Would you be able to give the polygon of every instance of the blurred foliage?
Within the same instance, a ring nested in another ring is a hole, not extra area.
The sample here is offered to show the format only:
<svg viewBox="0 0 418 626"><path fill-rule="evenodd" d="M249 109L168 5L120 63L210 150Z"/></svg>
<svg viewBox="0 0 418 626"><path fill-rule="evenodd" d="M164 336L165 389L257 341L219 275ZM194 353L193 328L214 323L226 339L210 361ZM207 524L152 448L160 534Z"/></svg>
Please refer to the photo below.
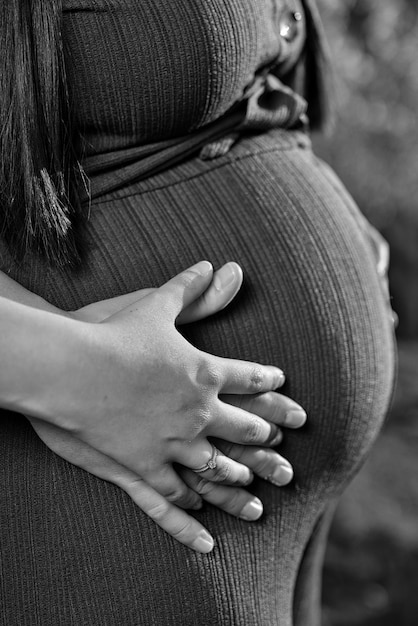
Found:
<svg viewBox="0 0 418 626"><path fill-rule="evenodd" d="M418 621L418 483L416 479L418 468L418 341L399 342L399 379L392 409L383 430L366 464L342 497L332 527L325 560L323 606L323 626L416 626Z"/></svg>
<svg viewBox="0 0 418 626"><path fill-rule="evenodd" d="M331 136L315 138L316 151L334 167L369 220L381 230L392 246L391 288L394 301L393 306L400 316L399 333L404 336L418 336L418 1L410 0L318 0L335 67L338 118Z"/></svg>
<svg viewBox="0 0 418 626"><path fill-rule="evenodd" d="M330 136L315 138L316 151L334 167L369 220L380 229L391 245L392 262L390 275L393 306L400 316L399 336L418 338L418 0L318 0L331 50L337 83L338 113L334 131ZM324 583L324 626L415 626L418 622L418 490L416 480L418 469L417 445L418 441L418 341L400 343L399 380L395 401L384 430L364 468L342 498L333 525L326 557Z"/></svg>

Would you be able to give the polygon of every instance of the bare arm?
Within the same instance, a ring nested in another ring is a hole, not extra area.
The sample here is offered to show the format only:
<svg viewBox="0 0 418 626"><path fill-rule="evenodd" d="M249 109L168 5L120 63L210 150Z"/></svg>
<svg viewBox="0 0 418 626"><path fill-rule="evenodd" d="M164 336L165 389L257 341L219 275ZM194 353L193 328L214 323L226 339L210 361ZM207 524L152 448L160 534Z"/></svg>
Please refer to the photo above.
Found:
<svg viewBox="0 0 418 626"><path fill-rule="evenodd" d="M41 297L28 290L5 274L4 272L0 271L0 295L5 298L14 302L23 304L34 308L59 314L63 314L62 311L45 300Z"/></svg>
<svg viewBox="0 0 418 626"><path fill-rule="evenodd" d="M188 545L206 552L208 545L197 547L204 529L192 518L170 503L167 498L184 507L198 506L200 500L192 490L196 489L195 474L186 468L183 473L184 484L173 471L167 474L167 458L163 464L166 470L158 476L158 463L150 469L158 457L158 439L151 435L153 423L143 413L136 439L138 444L132 458L137 456L144 441L149 457L143 468L129 466L127 444L132 441L131 426L138 427L138 415L127 429L127 438L121 443L119 421L116 426L117 436L109 448L99 449L105 435L106 409L102 407L93 437L80 435L87 425L84 413L91 415L90 400L96 408L100 402L100 387L108 392L110 387L103 383L102 359L120 357L125 349L102 353L104 337L100 337L100 358L91 358L99 346L90 343L99 326L80 322L70 316L64 316L48 303L4 277L5 292L13 299L0 299L0 313L3 328L1 348L7 365L0 370L1 380L0 398L3 406L28 413L37 432L49 447L68 460L98 476L115 483L129 493L136 503L166 530ZM277 394L270 393L250 395L255 390L247 380L240 389L245 395L235 395L235 388L226 401L242 407L231 415L224 415L226 405L220 403L209 412L215 416L219 410L224 418L209 434L222 436L223 427L226 440L239 442L228 446L228 456L220 459L220 474L229 466L230 481L236 485L248 483L251 477L246 466L234 462L234 457L243 459L242 443L268 443L272 426L255 416L259 415L283 424L288 409L296 408L294 402ZM189 271L176 279L163 298L157 299L158 305L149 318L142 318L143 307L138 305L138 293L86 307L80 318L108 317L114 308L120 309L122 302L132 304L120 329L126 336L128 318L140 317L134 338L161 315L161 305L173 306L173 301L186 318L193 319L193 306L197 315L204 316L206 308L220 303L222 273L212 282L208 272L206 277ZM240 488L212 484L207 487L200 479L199 484L207 499L230 513L249 519L256 519L262 512L261 503ZM283 468L281 457L271 450L245 447L245 462L257 472L273 476L277 469ZM190 468L201 466L206 454L210 454L207 441L202 432L197 448L200 456L190 457L190 448L179 461L174 450L170 459ZM90 395L92 381L99 390L99 395L75 408L74 401L87 386ZM271 377L273 369L242 363L249 371L246 378L250 379L254 368ZM177 391L183 388L181 384L173 389L169 404L161 413L168 416ZM188 429L199 414L199 401L188 421L182 420ZM171 322L167 328L177 333L167 342L174 345L180 337ZM248 441L248 432L254 433L255 422L260 441ZM114 408L108 413L110 430L115 430ZM150 386L144 376L145 387L138 390L142 401ZM109 381L117 380L120 368L111 369ZM143 298L148 306L154 298L149 298L155 291L149 290ZM182 360L177 358L168 381L172 378ZM163 371L166 354L157 365L157 373ZM151 332L151 340L161 334L159 327ZM152 415L154 404L152 400L145 414ZM73 421L80 408L81 422ZM198 395L205 401L205 389L202 388ZM277 387L277 381L267 384L268 389ZM221 372L221 362L211 369ZM162 380L161 389L167 389L167 380ZM181 352L189 345L182 339ZM205 290L208 284L215 285L219 287ZM237 379L237 371L231 372L233 380ZM227 292L225 304L232 296ZM217 480L216 473L208 479ZM168 344L163 341L164 353ZM91 372L100 376L91 378ZM188 411L182 410L183 419ZM231 431L231 419L235 423Z"/></svg>

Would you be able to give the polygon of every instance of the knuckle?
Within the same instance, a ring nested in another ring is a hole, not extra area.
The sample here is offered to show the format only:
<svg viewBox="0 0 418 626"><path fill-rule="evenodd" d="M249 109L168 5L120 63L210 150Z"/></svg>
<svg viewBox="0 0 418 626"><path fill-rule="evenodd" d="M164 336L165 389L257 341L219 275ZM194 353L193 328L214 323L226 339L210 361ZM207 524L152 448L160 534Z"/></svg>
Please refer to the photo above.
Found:
<svg viewBox="0 0 418 626"><path fill-rule="evenodd" d="M258 475L264 477L272 474L275 468L276 464L271 462L273 461L266 455L264 455L258 460L257 460L253 467L254 472Z"/></svg>
<svg viewBox="0 0 418 626"><path fill-rule="evenodd" d="M241 489L234 488L228 499L228 510L232 513L238 515L241 511L243 507L242 504L242 495L243 493Z"/></svg>
<svg viewBox="0 0 418 626"><path fill-rule="evenodd" d="M255 417L251 417L246 425L244 436L244 443L252 443L259 442L262 438L262 429L260 420Z"/></svg>
<svg viewBox="0 0 418 626"><path fill-rule="evenodd" d="M130 496L134 498L138 493L140 493L144 486L144 480L139 477L127 480L126 482L124 475L120 473L115 479L114 483L126 491Z"/></svg>
<svg viewBox="0 0 418 626"><path fill-rule="evenodd" d="M265 418L275 423L276 422L281 420L282 414L282 407L280 406L278 401L279 397L272 392L270 393L266 393L264 397L263 396L263 401L265 405Z"/></svg>
<svg viewBox="0 0 418 626"><path fill-rule="evenodd" d="M170 533L173 537L174 538L180 541L184 541L192 537L193 533L193 521L190 520L183 523L179 529Z"/></svg>
<svg viewBox="0 0 418 626"><path fill-rule="evenodd" d="M200 364L198 365L196 375L197 382L202 386L210 390L218 390L221 385L221 376L220 372L215 365L210 363L206 360L202 360Z"/></svg>
<svg viewBox="0 0 418 626"><path fill-rule="evenodd" d="M169 504L165 502L160 502L150 507L147 511L148 516L156 522L158 523L163 521L169 513Z"/></svg>
<svg viewBox="0 0 418 626"><path fill-rule="evenodd" d="M264 369L260 366L254 366L250 372L249 381L251 390L255 393L260 392L263 388L265 381Z"/></svg>

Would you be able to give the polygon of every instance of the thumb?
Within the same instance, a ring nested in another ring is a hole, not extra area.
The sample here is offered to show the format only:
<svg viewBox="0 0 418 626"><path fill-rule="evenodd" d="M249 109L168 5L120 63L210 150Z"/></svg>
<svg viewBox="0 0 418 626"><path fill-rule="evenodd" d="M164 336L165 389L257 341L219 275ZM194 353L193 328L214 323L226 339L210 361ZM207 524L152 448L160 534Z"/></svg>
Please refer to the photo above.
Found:
<svg viewBox="0 0 418 626"><path fill-rule="evenodd" d="M176 319L183 309L187 307L201 296L211 283L213 274L213 266L207 261L201 261L180 273L171 279L153 293L165 297L165 309Z"/></svg>
<svg viewBox="0 0 418 626"><path fill-rule="evenodd" d="M190 305L181 312L177 319L177 324L184 324L196 321L205 318L218 312L225 308L234 298L238 292L242 284L243 278L243 273L241 268L236 262L228 262L215 272L210 285L202 295Z"/></svg>

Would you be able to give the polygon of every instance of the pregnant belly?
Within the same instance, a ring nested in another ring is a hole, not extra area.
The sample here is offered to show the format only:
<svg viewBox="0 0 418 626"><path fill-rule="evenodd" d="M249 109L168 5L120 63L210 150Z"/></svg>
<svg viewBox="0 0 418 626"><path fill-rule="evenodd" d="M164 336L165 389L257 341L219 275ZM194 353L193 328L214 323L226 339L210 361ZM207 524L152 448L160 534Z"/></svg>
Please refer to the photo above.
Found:
<svg viewBox="0 0 418 626"><path fill-rule="evenodd" d="M276 364L285 370L288 380L285 391L304 406L311 418L304 434L288 433L284 450L295 465L298 486L308 488L312 482L326 492L325 475L345 476L353 470L376 435L389 400L393 371L393 344L387 305L377 274L373 254L364 233L357 208L334 174L314 156L301 134L274 130L262 136L241 140L227 156L208 162L195 159L93 204L89 226L90 252L84 268L76 273L47 269L35 260L18 269L13 267L10 275L61 308L72 309L91 302L146 287L157 286L185 268L202 259L208 259L217 267L230 259L240 263L244 271L244 286L239 296L223 313L181 329L198 348L219 355ZM355 454L347 454L347 441L356 433ZM308 463L315 470L298 476L298 466Z"/></svg>
<svg viewBox="0 0 418 626"><path fill-rule="evenodd" d="M36 513L30 520L42 519L41 529L25 552L30 555L35 544L42 558L50 554L51 534L57 528L56 546L66 546L71 563L88 563L71 571L74 588L89 589L91 576L104 589L102 597L119 598L119 605L138 613L123 623L137 623L137 615L157 615L155 623L170 624L173 603L184 611L183 599L203 614L196 620L193 612L188 623L291 624L293 594L305 549L327 504L339 494L364 458L382 423L392 391L394 352L387 305L375 269L375 261L362 228L358 211L336 177L299 142L299 136L275 131L261 137L242 141L226 156L211 162L191 161L93 205L89 227L91 249L84 269L77 273L49 270L33 258L17 269L3 253L3 268L19 281L61 307L71 309L87 303L143 287L156 286L200 259L210 259L216 267L230 259L241 263L246 278L241 294L223 313L181 329L200 349L220 355L277 364L284 369L288 378L284 391L307 409L309 423L299 432L287 432L281 449L296 469L292 484L281 490L259 479L250 488L263 500L265 516L250 526L209 506L197 515L215 535L218 547L209 560L197 558L164 535L123 494L53 456L26 431L13 414L0 420L2 451L6 487L15 517L15 499L36 493L38 509L52 520L48 524ZM31 537L17 525L16 546ZM108 553L117 559L117 576L109 566ZM159 590L164 597L171 593L169 603L154 602ZM67 525L73 531L62 537L58 531ZM59 568L45 567L42 571L54 573L63 567L60 560ZM74 506L68 506L68 493L73 495ZM87 511L80 524L79 510ZM10 563L16 566L15 549Z"/></svg>

